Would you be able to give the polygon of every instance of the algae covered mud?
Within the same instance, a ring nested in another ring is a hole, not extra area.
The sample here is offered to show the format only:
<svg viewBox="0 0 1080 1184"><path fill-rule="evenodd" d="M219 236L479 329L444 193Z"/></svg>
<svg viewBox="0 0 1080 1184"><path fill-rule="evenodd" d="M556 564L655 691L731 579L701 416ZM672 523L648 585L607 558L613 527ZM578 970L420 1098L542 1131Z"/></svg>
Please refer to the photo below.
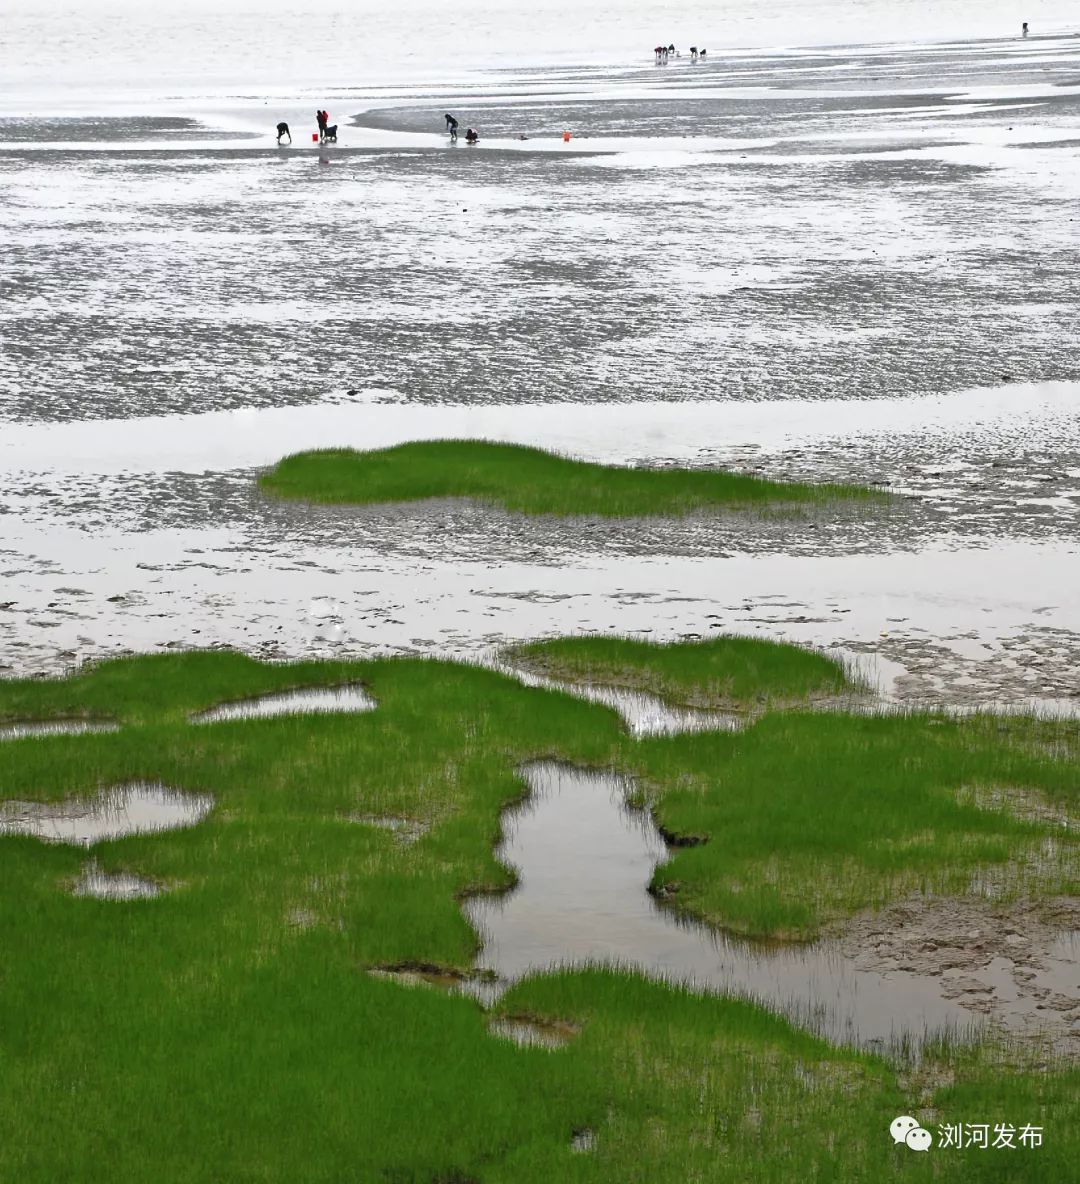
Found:
<svg viewBox="0 0 1080 1184"><path fill-rule="evenodd" d="M419 0L362 17L277 5L100 12L20 3L4 24L14 63L0 86L0 646L0 1178L27 1181L514 1182L1071 1179L1078 1156L1078 918L1080 383L1074 232L1080 40L1050 0L1021 13L951 0L929 16L894 3L729 5L723 16L690 5L670 33L638 4L428 12ZM652 65L656 39L709 44L707 62ZM339 143L311 149L304 131L315 108L330 108ZM443 112L482 129L478 147L449 146ZM904 1115L931 1132L929 1155L888 1133ZM293 124L295 148L274 145L280 118Z"/></svg>

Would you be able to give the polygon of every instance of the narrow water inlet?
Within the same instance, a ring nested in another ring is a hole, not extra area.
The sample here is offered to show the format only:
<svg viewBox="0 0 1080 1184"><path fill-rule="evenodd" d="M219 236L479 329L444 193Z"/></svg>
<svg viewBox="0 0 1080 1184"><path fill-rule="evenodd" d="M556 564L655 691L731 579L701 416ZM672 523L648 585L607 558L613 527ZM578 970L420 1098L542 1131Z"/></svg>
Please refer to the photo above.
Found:
<svg viewBox="0 0 1080 1184"><path fill-rule="evenodd" d="M477 968L495 972L504 985L528 974L552 968L601 962L640 969L659 978L753 999L838 1042L883 1047L944 1032L972 1033L982 1021L942 993L941 980L918 974L861 970L832 943L769 950L678 918L645 891L654 868L668 852L649 814L624 805L630 782L623 777L544 762L522 768L532 796L507 812L499 858L519 871L518 888L504 896L477 896L464 903L465 913L484 938Z"/></svg>
<svg viewBox="0 0 1080 1184"><path fill-rule="evenodd" d="M213 796L206 794L192 794L157 783L135 782L110 788L92 797L46 802L9 801L0 804L0 835L31 835L44 841L89 846L97 842L132 835L193 826L207 816L214 804Z"/></svg>
<svg viewBox="0 0 1080 1184"><path fill-rule="evenodd" d="M63 735L75 735L91 733L113 732L119 730L119 725L109 721L92 721L68 719L29 721L0 725L0 741L18 739L35 736L49 737Z"/></svg>
<svg viewBox="0 0 1080 1184"><path fill-rule="evenodd" d="M194 723L209 723L229 720L266 718L288 715L368 712L376 708L377 702L360 686L351 685L323 688L305 688L221 704L191 717Z"/></svg>

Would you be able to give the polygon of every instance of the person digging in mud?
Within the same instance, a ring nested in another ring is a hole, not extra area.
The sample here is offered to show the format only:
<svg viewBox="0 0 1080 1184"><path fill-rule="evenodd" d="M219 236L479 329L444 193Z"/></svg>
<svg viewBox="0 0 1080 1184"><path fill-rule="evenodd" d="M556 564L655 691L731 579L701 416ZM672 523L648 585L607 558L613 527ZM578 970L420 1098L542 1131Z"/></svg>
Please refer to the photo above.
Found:
<svg viewBox="0 0 1080 1184"><path fill-rule="evenodd" d="M287 137L290 144L292 143L290 130L288 124L285 122L279 122L276 129L277 133L277 142L280 146L283 137Z"/></svg>
<svg viewBox="0 0 1080 1184"><path fill-rule="evenodd" d="M449 133L451 142L456 142L458 137L458 128L459 124L457 119L451 113L446 113L445 116L447 130Z"/></svg>
<svg viewBox="0 0 1080 1184"><path fill-rule="evenodd" d="M471 128L467 128L466 137L466 142L471 145L476 144L479 140L479 136L475 129Z"/></svg>

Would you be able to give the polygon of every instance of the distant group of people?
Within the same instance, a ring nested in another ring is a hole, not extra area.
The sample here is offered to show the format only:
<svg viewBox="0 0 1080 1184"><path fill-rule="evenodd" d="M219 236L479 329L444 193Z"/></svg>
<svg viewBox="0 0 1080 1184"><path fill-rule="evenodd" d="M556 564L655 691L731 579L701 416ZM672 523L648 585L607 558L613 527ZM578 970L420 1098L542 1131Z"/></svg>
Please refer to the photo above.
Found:
<svg viewBox="0 0 1080 1184"><path fill-rule="evenodd" d="M682 56L673 43L666 46L662 45L654 47L654 51L656 64L667 64L670 58ZM707 50L703 48L699 51L696 46L691 46L689 52L690 59L692 63L707 56Z"/></svg>
<svg viewBox="0 0 1080 1184"><path fill-rule="evenodd" d="M449 133L451 142L456 143L458 139L458 134L459 122L451 113L445 113L446 128ZM471 127L468 127L465 134L466 143L471 144L476 144L479 140L479 136L476 130Z"/></svg>
<svg viewBox="0 0 1080 1184"><path fill-rule="evenodd" d="M318 139L320 143L337 143L337 125L329 125L327 111L319 109L316 113L318 132ZM281 144L283 139L287 139L290 145L292 141L291 132L287 122L283 121L276 124L277 144Z"/></svg>
<svg viewBox="0 0 1080 1184"><path fill-rule="evenodd" d="M318 139L320 143L337 143L337 125L329 125L328 114L325 110L317 110L316 115L318 131ZM450 113L445 114L446 127L452 142L457 142L458 138L459 121ZM292 139L288 122L281 121L276 125L277 141L279 146L285 138L291 145ZM477 144L480 138L478 132L470 126L465 132L465 139L468 144ZM521 135L520 139L525 140L527 136Z"/></svg>
<svg viewBox="0 0 1080 1184"><path fill-rule="evenodd" d="M328 112L319 109L316 113L319 143L337 143L337 125L328 125ZM661 45L654 48L656 64L667 64L670 58L682 56L673 43L666 46ZM449 133L451 142L456 143L458 139L459 122L451 113L445 113L446 129ZM283 121L277 124L277 144L281 144L283 138L287 138L291 145L292 139L288 123ZM707 57L707 49L690 46L689 51L690 62L694 63ZM465 136L467 144L475 144L479 142L479 133L470 126L466 131ZM1026 39L1029 35L1029 25L1026 21L1022 23L1021 36ZM564 139L569 139L569 135L564 132ZM519 139L526 140L526 135L521 135Z"/></svg>

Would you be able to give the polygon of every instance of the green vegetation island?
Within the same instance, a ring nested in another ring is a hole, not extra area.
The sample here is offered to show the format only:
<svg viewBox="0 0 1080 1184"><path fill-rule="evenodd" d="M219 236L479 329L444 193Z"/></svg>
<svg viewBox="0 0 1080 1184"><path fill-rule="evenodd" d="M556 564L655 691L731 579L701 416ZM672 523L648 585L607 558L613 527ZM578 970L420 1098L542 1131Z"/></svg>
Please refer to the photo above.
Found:
<svg viewBox="0 0 1080 1184"><path fill-rule="evenodd" d="M474 665L413 658L266 664L232 653L193 652L108 660L64 679L0 680L0 729L31 721L92 721L115 730L0 738L0 820L17 816L22 804L94 799L111 787L143 782L213 799L206 817L185 828L113 838L83 846L0 832L0 1178L25 1184L210 1181L537 1184L584 1182L997 1181L1071 1180L1080 1154L1080 1070L1068 1058L1034 1057L1000 1039L930 1040L909 1057L829 1043L753 1002L671 986L631 971L595 966L532 975L515 984L488 1010L472 995L430 984L469 976L479 944L458 903L469 894L507 891L515 874L495 858L503 811L523 797L522 764L544 759L627 773L667 834L697 844L673 847L653 878L668 907L734 932L777 940L807 940L862 908L882 906L913 891L964 894L976 872L996 872L1005 892L1048 900L1078 891L1075 840L1049 814L1076 809L1080 784L1076 722L812 709L815 698L863 690L826 656L734 637L684 644L673 669L663 648L606 639L558 639L524 648L551 673L623 671L677 702L718 702L750 712L740 730L635 738L612 709ZM913 1153L887 1133L895 1116L1044 1123L1047 1141L1035 1150ZM314 687L363 687L375 705L368 711L199 721L218 704ZM161 889L152 899L108 900L73 892L90 859L102 873L132 875ZM491 1030L496 1017L549 1026L569 1035L561 1048L520 1047ZM977 789L1017 786L1046 806L1046 816L979 799ZM1037 858L1051 840L1067 855L1047 870ZM416 840L403 843L386 820L412 823ZM388 972L417 971L413 988Z"/></svg>
<svg viewBox="0 0 1080 1184"><path fill-rule="evenodd" d="M721 470L624 467L584 462L532 447L479 440L433 440L413 442L378 450L327 449L302 452L283 459L258 478L261 489L274 496L320 503L385 504L444 498L466 498L531 515L623 517L680 516L707 509L819 504L832 501L884 501L885 493L856 485L789 483Z"/></svg>

